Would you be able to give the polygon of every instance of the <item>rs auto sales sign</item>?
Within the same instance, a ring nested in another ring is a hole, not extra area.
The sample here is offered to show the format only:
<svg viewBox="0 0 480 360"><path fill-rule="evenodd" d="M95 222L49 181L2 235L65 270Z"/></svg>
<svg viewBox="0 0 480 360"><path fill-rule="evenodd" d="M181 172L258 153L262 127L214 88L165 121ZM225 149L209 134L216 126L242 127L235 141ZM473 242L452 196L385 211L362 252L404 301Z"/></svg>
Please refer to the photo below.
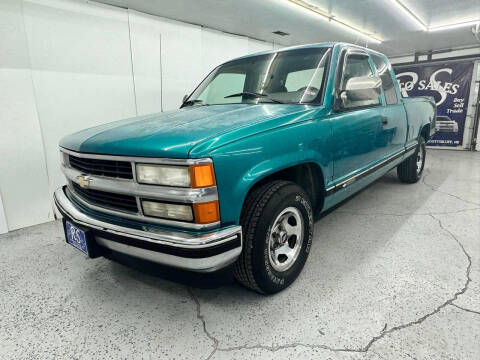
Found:
<svg viewBox="0 0 480 360"><path fill-rule="evenodd" d="M428 141L428 145L449 146L455 147L462 144L465 123L467 112L473 68L473 62L460 62L456 63L423 65L416 65L394 68L397 77L403 97L430 96L434 98L437 106L436 133L434 137Z"/></svg>

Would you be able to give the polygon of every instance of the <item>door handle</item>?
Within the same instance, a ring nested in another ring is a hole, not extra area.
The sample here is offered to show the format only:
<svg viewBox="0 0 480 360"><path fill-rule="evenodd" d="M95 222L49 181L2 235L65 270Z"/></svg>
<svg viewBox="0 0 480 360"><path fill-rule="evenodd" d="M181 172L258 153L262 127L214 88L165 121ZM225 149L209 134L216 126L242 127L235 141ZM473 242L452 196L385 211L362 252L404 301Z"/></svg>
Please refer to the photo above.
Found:
<svg viewBox="0 0 480 360"><path fill-rule="evenodd" d="M382 115L381 120L382 125L387 125L388 123L388 117L384 116L383 117Z"/></svg>

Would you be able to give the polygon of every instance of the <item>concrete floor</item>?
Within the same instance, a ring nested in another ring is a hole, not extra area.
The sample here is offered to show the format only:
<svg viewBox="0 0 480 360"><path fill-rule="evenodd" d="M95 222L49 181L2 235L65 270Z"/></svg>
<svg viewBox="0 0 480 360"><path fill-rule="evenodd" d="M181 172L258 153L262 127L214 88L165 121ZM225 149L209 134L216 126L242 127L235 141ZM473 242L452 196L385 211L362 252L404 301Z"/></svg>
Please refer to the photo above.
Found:
<svg viewBox="0 0 480 360"><path fill-rule="evenodd" d="M398 183L395 172L391 172L368 188L316 222L313 246L304 271L295 283L284 292L270 297L260 296L235 284L228 273L213 276L193 275L119 257L114 262L103 258L88 260L64 241L60 222L54 222L24 229L0 236L0 359L80 358L85 359L120 358L191 359L475 359L480 358L480 153L428 150L426 169L422 181L413 185Z"/></svg>

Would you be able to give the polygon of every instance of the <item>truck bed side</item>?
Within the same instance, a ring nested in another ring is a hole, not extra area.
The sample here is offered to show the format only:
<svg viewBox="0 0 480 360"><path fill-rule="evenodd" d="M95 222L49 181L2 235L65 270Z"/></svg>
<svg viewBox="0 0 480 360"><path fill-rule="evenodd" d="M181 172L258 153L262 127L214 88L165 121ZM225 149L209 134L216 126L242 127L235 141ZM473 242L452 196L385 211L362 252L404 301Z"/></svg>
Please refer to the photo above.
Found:
<svg viewBox="0 0 480 360"><path fill-rule="evenodd" d="M431 139L435 131L435 123L436 105L434 99L431 97L414 97L412 98L404 98L402 99L405 109L407 117L407 124L408 128L407 135L406 146L416 143L418 136L422 134L427 138L425 140Z"/></svg>

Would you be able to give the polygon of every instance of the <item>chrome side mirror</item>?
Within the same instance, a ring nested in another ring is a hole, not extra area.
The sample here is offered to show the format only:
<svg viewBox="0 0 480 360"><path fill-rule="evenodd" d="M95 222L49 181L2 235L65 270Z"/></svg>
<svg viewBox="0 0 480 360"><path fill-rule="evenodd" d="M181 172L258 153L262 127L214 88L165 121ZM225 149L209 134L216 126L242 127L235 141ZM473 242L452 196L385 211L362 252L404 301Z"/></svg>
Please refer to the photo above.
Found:
<svg viewBox="0 0 480 360"><path fill-rule="evenodd" d="M379 97L381 93L381 89L382 83L380 77L376 76L363 76L361 77L354 77L347 80L344 88L339 93L340 107L345 108L377 104L379 103Z"/></svg>
<svg viewBox="0 0 480 360"><path fill-rule="evenodd" d="M377 100L381 92L381 87L382 83L380 77L374 76L365 76L361 77L355 77L348 80L345 86L345 93L348 100L352 101L373 100Z"/></svg>

